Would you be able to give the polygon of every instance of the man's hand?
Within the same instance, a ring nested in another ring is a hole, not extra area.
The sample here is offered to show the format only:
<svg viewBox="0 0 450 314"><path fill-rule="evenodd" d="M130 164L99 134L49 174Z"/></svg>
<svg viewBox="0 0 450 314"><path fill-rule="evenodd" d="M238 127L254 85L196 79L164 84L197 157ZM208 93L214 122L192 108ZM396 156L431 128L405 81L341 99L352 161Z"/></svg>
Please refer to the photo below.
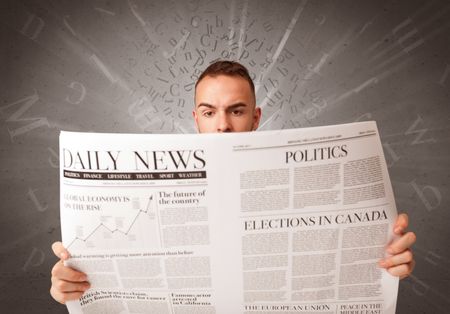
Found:
<svg viewBox="0 0 450 314"><path fill-rule="evenodd" d="M386 268L391 275L400 277L402 279L409 276L413 270L415 265L414 257L410 248L416 241L416 235L412 232L405 232L408 226L408 218L407 214L400 214L397 218L397 220L394 226L394 234L399 235L400 237L391 242L386 248L386 252L391 255L391 256L379 261L380 267Z"/></svg>
<svg viewBox="0 0 450 314"><path fill-rule="evenodd" d="M54 253L60 260L53 266L51 273L52 277L51 278L52 285L50 291L51 296L57 301L63 304L67 301L79 299L86 290L89 289L90 285L87 281L87 276L83 273L66 266L64 266L63 261L68 259L70 255L66 249L63 246L61 242L54 242L52 248Z"/></svg>

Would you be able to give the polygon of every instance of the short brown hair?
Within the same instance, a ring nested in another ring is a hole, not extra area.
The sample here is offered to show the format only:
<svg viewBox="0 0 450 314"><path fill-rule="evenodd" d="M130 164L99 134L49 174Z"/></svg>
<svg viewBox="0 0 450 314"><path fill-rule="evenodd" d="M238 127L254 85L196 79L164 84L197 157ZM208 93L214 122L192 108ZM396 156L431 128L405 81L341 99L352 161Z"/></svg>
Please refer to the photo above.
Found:
<svg viewBox="0 0 450 314"><path fill-rule="evenodd" d="M234 76L239 76L243 78L249 82L251 90L256 99L254 84L246 67L239 63L234 61L223 60L219 60L209 65L201 74L196 82L195 87L196 88L200 81L207 76L215 77L219 75Z"/></svg>

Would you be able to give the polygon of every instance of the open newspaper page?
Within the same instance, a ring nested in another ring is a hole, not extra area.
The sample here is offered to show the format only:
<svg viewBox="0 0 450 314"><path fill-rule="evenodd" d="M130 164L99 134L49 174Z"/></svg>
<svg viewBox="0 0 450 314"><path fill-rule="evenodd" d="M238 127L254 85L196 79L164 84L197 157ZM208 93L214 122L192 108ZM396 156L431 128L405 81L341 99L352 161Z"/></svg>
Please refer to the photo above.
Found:
<svg viewBox="0 0 450 314"><path fill-rule="evenodd" d="M92 288L77 302L68 302L69 313L215 313L211 273L211 224L208 211L213 208L207 199L210 182L209 175L209 156L203 140L194 135L179 136L167 135L162 136L119 134L98 134L63 132L60 137L61 189L61 219L63 244L69 251L72 257L67 264L88 274Z"/></svg>
<svg viewBox="0 0 450 314"><path fill-rule="evenodd" d="M377 266L377 261L385 255L384 247L392 238L392 225L396 218L396 209L377 129L374 121L344 125L291 130L224 134L176 135L93 134L63 132L60 139L61 169L61 216L63 243L73 255L67 264L88 274L91 287L79 301L67 303L70 313L353 313L395 313L398 280Z"/></svg>
<svg viewBox="0 0 450 314"><path fill-rule="evenodd" d="M231 269L242 271L229 277L242 279L242 283L235 283L243 288L243 306L241 311L247 313L395 313L398 284L398 280L377 266L377 261L385 255L385 246L392 238L392 228L397 215L393 194L375 121L342 125L239 135L232 134L231 158L227 156L228 171L223 173L222 188L226 195L222 201L221 220L231 219L233 243L240 242L239 251L227 254L234 257L240 254L242 258L227 262L236 266Z"/></svg>

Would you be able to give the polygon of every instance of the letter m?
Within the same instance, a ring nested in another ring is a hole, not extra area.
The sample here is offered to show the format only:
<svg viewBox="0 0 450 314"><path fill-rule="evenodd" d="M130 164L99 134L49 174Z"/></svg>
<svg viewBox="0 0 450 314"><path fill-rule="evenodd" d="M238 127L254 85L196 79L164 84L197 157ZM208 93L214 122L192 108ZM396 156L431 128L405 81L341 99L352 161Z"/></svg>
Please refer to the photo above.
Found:
<svg viewBox="0 0 450 314"><path fill-rule="evenodd" d="M39 100L39 96L36 90L34 90L34 94L30 96L24 98L12 103L0 107L0 113L2 117L7 116L6 111L11 111L10 109L16 110L4 121L12 123L22 123L26 122L26 124L14 129L7 128L11 138L11 141L14 142L14 138L20 135L28 132L34 129L43 126L51 127L50 126L47 118L41 117L31 117L27 118L23 117L24 113L29 110L31 106Z"/></svg>

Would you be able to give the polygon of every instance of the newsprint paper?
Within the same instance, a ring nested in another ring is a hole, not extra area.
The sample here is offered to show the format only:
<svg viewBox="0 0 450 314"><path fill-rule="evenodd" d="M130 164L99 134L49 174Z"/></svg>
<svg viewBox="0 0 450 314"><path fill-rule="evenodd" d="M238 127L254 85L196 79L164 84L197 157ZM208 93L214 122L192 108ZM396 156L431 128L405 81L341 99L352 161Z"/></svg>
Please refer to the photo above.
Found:
<svg viewBox="0 0 450 314"><path fill-rule="evenodd" d="M393 194L375 121L350 124L289 130L222 134L153 135L149 134L103 134L62 132L60 136L61 218L63 243L73 257L66 264L87 273L91 286L79 301L68 302L69 313L98 313L221 314L246 313L360 314L395 313L398 285L398 280L377 266L377 261L385 255L385 247L392 239L392 227L397 215Z"/></svg>

